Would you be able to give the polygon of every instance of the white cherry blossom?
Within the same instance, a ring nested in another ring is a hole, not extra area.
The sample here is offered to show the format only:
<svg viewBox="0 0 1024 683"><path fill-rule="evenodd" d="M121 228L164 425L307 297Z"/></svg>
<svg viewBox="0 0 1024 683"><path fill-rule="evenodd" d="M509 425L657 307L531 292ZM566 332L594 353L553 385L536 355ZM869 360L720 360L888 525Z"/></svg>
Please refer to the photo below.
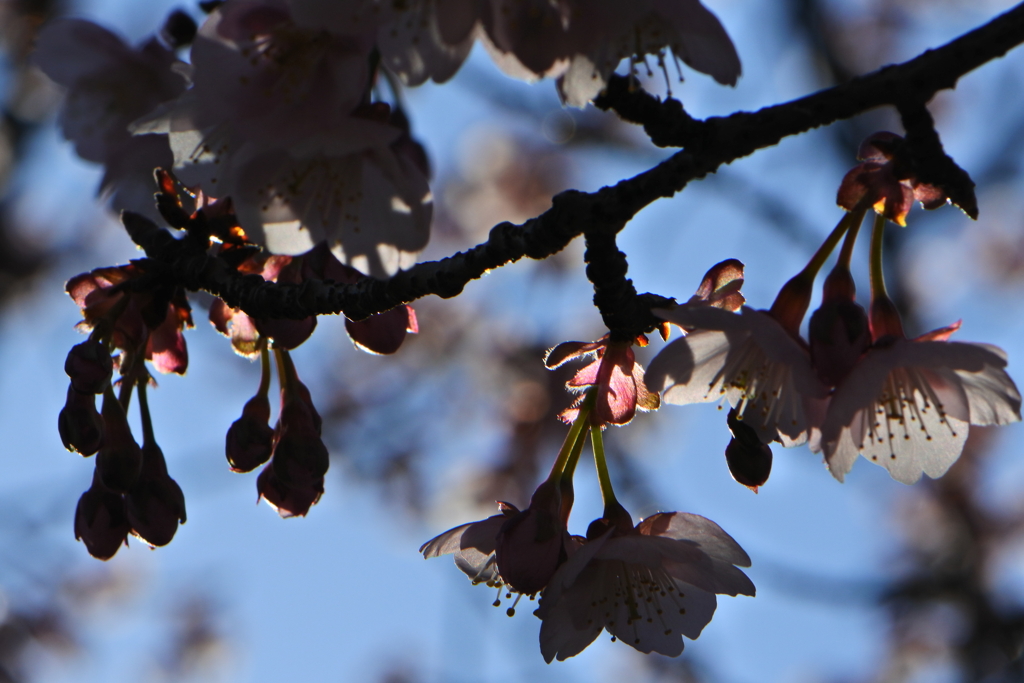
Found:
<svg viewBox="0 0 1024 683"><path fill-rule="evenodd" d="M895 480L908 484L916 482L923 474L933 478L941 477L961 455L971 425L1003 425L1020 420L1021 397L1014 383L1005 371L1006 353L992 345L928 340L928 334L922 340L890 339L869 349L832 396L821 429L821 443L815 445L823 451L830 472L841 482L859 455L886 468Z"/></svg>
<svg viewBox="0 0 1024 683"><path fill-rule="evenodd" d="M737 409L737 417L754 429L764 444L776 439L788 447L805 442L818 421L828 390L815 375L807 349L795 339L768 313L744 306L738 314L711 307L695 307L684 305L671 309L654 311L659 317L692 331L669 344L652 360L645 376L648 388L653 392L664 392L664 402L675 404L710 402L725 399Z"/></svg>
<svg viewBox="0 0 1024 683"><path fill-rule="evenodd" d="M394 124L387 104L365 104L369 86L369 65L378 23L327 16L319 27L293 21L290 4L282 0L229 0L202 25L193 46L194 87L183 97L136 125L136 132L168 132L178 178L190 185L199 185L208 195L232 198L239 220L249 239L277 253L299 254L325 239L346 263L379 278L411 264L428 239L432 205L424 170L407 154L409 134ZM295 2L293 7L308 10L307 4ZM324 29L338 24L337 33Z"/></svg>
<svg viewBox="0 0 1024 683"><path fill-rule="evenodd" d="M714 522L696 515L676 512L654 514L626 533L613 529L585 543L559 568L543 594L536 614L543 621L540 633L541 652L547 662L573 657L591 644L604 629L623 642L645 653L655 652L677 657L684 649L683 636L695 640L712 617L717 606L716 594L754 595L756 589L747 576L734 565L749 567L750 559L740 546Z"/></svg>

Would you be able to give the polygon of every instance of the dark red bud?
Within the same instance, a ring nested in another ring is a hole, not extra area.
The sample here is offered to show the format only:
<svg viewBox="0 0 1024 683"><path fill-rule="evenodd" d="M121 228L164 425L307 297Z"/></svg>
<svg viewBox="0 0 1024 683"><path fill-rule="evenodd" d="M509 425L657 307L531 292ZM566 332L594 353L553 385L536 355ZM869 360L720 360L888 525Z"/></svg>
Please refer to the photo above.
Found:
<svg viewBox="0 0 1024 683"><path fill-rule="evenodd" d="M273 448L274 430L269 426L270 404L266 395L257 395L248 401L243 409L242 416L231 425L226 436L226 456L233 472L248 472L265 463L270 459Z"/></svg>
<svg viewBox="0 0 1024 683"><path fill-rule="evenodd" d="M809 325L809 337L811 361L818 376L826 386L836 386L843 381L870 345L871 339L867 315L862 306L852 301L835 300L825 303L812 315Z"/></svg>
<svg viewBox="0 0 1024 683"><path fill-rule="evenodd" d="M260 334L273 340L277 347L290 350L296 348L309 338L315 329L317 322L316 316L311 316L300 320L260 318L254 320L256 328Z"/></svg>
<svg viewBox="0 0 1024 683"><path fill-rule="evenodd" d="M313 430L311 421L308 417L300 419L290 419L289 415L292 411L287 408L283 412L276 434L271 465L274 469L278 478L289 484L304 486L310 481L323 478L329 468L329 454L317 431Z"/></svg>
<svg viewBox="0 0 1024 683"><path fill-rule="evenodd" d="M79 392L89 394L101 394L109 385L113 368L113 361L105 345L95 340L90 339L72 347L68 354L65 364L65 371L71 379L73 387Z"/></svg>
<svg viewBox="0 0 1024 683"><path fill-rule="evenodd" d="M105 395L103 405L104 443L97 455L96 467L99 476L106 487L117 493L128 493L136 484L142 469L142 452L132 435L123 409L118 401L109 392Z"/></svg>
<svg viewBox="0 0 1024 683"><path fill-rule="evenodd" d="M185 523L186 517L184 496L178 484L168 475L164 458L161 449L155 444L146 443L142 449L143 467L137 484L125 497L126 513L132 529L132 533L151 546L164 546L172 540L180 523Z"/></svg>
<svg viewBox="0 0 1024 683"><path fill-rule="evenodd" d="M88 551L92 556L102 560L107 560L114 556L122 544L126 542L127 536L131 529L125 509L123 497L104 487L97 474L94 474L93 486L81 496L76 509L74 527L76 539L83 541Z"/></svg>
<svg viewBox="0 0 1024 683"><path fill-rule="evenodd" d="M274 467L272 463L262 470L257 480L257 487L260 498L264 499L284 518L296 516L305 516L308 512L310 507L318 501L323 492L323 479L311 481L303 485L291 485L282 481L276 476Z"/></svg>
<svg viewBox="0 0 1024 683"><path fill-rule="evenodd" d="M774 301L769 313L785 329L795 337L799 337L799 332L802 321L810 304L813 288L813 278L801 273L789 280L782 288Z"/></svg>
<svg viewBox="0 0 1024 683"><path fill-rule="evenodd" d="M900 315L894 303L886 296L875 296L871 302L870 319L870 325L872 341L876 343L886 338L905 338Z"/></svg>
<svg viewBox="0 0 1024 683"><path fill-rule="evenodd" d="M59 433L66 449L88 457L94 454L103 446L104 436L103 421L95 407L95 395L91 393L83 393L76 391L72 384L68 390L66 404L59 413L58 424Z"/></svg>
<svg viewBox="0 0 1024 683"><path fill-rule="evenodd" d="M766 482L770 475L773 456L770 446L761 442L758 438L756 431L737 417L737 410L732 408L728 417L728 424L733 436L725 452L728 466L733 477L737 482L751 489L756 493L758 488Z"/></svg>

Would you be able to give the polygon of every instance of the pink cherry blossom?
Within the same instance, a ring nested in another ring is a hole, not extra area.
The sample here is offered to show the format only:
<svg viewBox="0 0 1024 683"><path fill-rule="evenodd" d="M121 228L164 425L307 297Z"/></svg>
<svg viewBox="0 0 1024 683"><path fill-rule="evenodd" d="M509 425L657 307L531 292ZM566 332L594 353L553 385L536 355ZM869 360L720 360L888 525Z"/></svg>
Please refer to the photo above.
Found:
<svg viewBox="0 0 1024 683"><path fill-rule="evenodd" d="M643 411L656 410L660 403L659 396L649 393L644 384L643 368L636 362L631 342L612 342L606 336L596 342L564 342L549 350L545 358L545 365L552 370L571 360L593 356L592 361L578 371L566 386L573 391L584 391L590 387L596 387L597 392L592 418L595 424L610 424L623 425L631 422L638 408ZM565 422L570 424L577 418L582 397L558 416ZM646 345L647 339L642 336L642 345Z"/></svg>
<svg viewBox="0 0 1024 683"><path fill-rule="evenodd" d="M746 575L736 567L749 567L750 559L740 546L714 522L694 514L677 513L657 513L627 531L614 527L583 544L555 573L543 594L536 615L543 620L540 633L541 652L547 662L575 656L592 643L603 630L643 653L655 652L676 657L683 651L683 636L696 639L712 617L717 606L716 594L754 595L756 589Z"/></svg>
<svg viewBox="0 0 1024 683"><path fill-rule="evenodd" d="M754 429L762 444L777 440L787 447L805 442L816 423L829 389L815 376L807 348L767 312L744 307L736 314L712 307L679 306L674 309L654 311L661 317L692 332L666 346L651 362L646 375L647 386L653 392L664 392L663 400L674 405L726 400L737 409L737 417Z"/></svg>
<svg viewBox="0 0 1024 683"><path fill-rule="evenodd" d="M953 330L947 327L914 340L897 337L884 338L871 347L832 395L821 430L821 445L829 471L842 482L858 455L886 468L895 480L908 484L915 483L923 474L933 478L941 477L961 455L970 425L1003 425L1020 420L1021 397L1012 379L1005 373L1006 354L992 345L944 341Z"/></svg>

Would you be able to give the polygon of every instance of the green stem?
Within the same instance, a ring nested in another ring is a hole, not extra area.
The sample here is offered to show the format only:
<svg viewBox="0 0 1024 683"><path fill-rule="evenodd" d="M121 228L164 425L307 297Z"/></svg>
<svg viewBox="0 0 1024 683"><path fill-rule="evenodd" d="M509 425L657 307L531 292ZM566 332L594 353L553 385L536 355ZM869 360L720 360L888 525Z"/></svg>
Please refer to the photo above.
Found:
<svg viewBox="0 0 1024 683"><path fill-rule="evenodd" d="M856 209L848 215L852 217L852 222L846 234L838 260L838 264L849 270L855 243L866 212L866 208Z"/></svg>
<svg viewBox="0 0 1024 683"><path fill-rule="evenodd" d="M850 229L854 222L854 213L850 212L845 214L802 271L794 279L801 277L807 278L812 282L842 237ZM862 220L863 211L859 214Z"/></svg>
<svg viewBox="0 0 1024 683"><path fill-rule="evenodd" d="M561 473L562 481L568 481L571 483L577 463L585 444L587 436L587 430L581 428L572 447L565 465Z"/></svg>
<svg viewBox="0 0 1024 683"><path fill-rule="evenodd" d="M603 502L606 510L618 506L608 471L601 427L596 425L591 427L591 436L594 453L595 465L598 475Z"/></svg>
<svg viewBox="0 0 1024 683"><path fill-rule="evenodd" d="M876 214L871 237L870 254L870 280L872 299L887 298L887 294L884 279L882 256L883 239L884 235L885 217L881 214Z"/></svg>
<svg viewBox="0 0 1024 683"><path fill-rule="evenodd" d="M589 419L589 415L596 401L596 395L594 390L590 390L580 405L579 412L569 431L549 474L547 481L553 483L558 481L566 467L580 433L584 428Z"/></svg>

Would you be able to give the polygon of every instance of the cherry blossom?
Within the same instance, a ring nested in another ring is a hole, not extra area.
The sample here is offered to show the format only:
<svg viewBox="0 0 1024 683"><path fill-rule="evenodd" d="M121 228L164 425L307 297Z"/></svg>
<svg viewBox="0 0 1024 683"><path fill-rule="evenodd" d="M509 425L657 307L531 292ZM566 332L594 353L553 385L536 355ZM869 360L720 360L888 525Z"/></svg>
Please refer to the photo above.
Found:
<svg viewBox="0 0 1024 683"><path fill-rule="evenodd" d="M697 0L643 0L627 3L605 0L597 3L574 0L573 22L570 29L573 34L573 51L567 68L558 81L559 92L566 104L582 107L605 87L608 78L623 58L641 62L646 55L655 55L667 79L668 73L665 63L665 52L670 49L675 60L680 60L696 70L710 75L721 84L735 85L741 71L740 61L733 44L719 20Z"/></svg>
<svg viewBox="0 0 1024 683"><path fill-rule="evenodd" d="M744 306L738 315L712 307L696 308L680 306L674 309L654 311L663 319L694 331L666 346L650 363L646 376L647 387L654 392L662 392L665 401L674 405L727 400L738 412L738 418L754 429L763 444L777 439L787 447L806 442L828 388L815 376L807 349L769 313Z"/></svg>
<svg viewBox="0 0 1024 683"><path fill-rule="evenodd" d="M199 186L210 195L232 198L239 222L250 240L278 254L300 254L325 239L352 265L379 277L409 265L428 239L432 204L425 174L401 124L402 118L383 103L368 103L370 64L377 24L367 21L339 29L329 15L318 25L296 23L284 0L231 0L212 13L199 30L192 49L193 89L136 124L135 133L168 132L177 175L190 186Z"/></svg>
<svg viewBox="0 0 1024 683"><path fill-rule="evenodd" d="M563 503L556 477L541 484L532 497L530 506L521 510L506 502L498 503L502 514L451 529L424 544L419 551L427 558L454 553L456 565L476 583L486 583L493 586L506 585L508 589L524 595L533 595L544 589L560 565L566 560L574 544L565 527L569 511Z"/></svg>
<svg viewBox="0 0 1024 683"><path fill-rule="evenodd" d="M592 361L578 371L565 385L572 391L584 391L590 387L597 387L596 402L591 418L595 423L623 425L630 422L638 409L643 411L656 410L660 404L659 396L648 392L644 384L643 366L636 362L631 342L613 342L606 336L596 342L564 342L549 350L545 357L545 365L550 369L556 368L571 360L593 356ZM564 422L571 423L578 417L580 403L584 400L582 395L579 400L559 415ZM637 341L642 346L647 345L647 338L641 334Z"/></svg>
<svg viewBox="0 0 1024 683"><path fill-rule="evenodd" d="M52 79L69 90L60 115L60 125L65 137L74 143L76 153L84 159L102 164L106 168L99 190L112 195L112 205L116 210L129 209L149 215L153 215L152 190L152 172L155 167L170 165L173 158L165 135L131 136L128 125L158 106L179 96L186 89L186 80L181 74L183 65L171 50L153 37L133 49L114 33L89 21L78 19L58 19L48 24L39 34L34 61Z"/></svg>
<svg viewBox="0 0 1024 683"><path fill-rule="evenodd" d="M941 477L960 456L971 425L1004 425L1020 420L1021 396L1006 370L1006 354L996 346L940 340L951 332L947 327L917 339L889 338L875 343L832 396L821 430L822 449L831 474L842 482L858 455L886 468L895 480L908 484L916 482L923 474L933 478Z"/></svg>
<svg viewBox="0 0 1024 683"><path fill-rule="evenodd" d="M518 513L518 509L510 504L502 502L499 506L501 513L476 522L467 523L453 528L424 543L418 551L427 559L448 554L453 554L456 566L472 580L474 584L484 583L490 586L503 586L497 567L495 557L497 535L508 518Z"/></svg>
<svg viewBox="0 0 1024 683"><path fill-rule="evenodd" d="M542 596L536 614L542 621L540 636L541 651L547 662L575 656L593 642L604 628L616 638L642 652L678 656L684 648L683 636L695 640L711 619L717 606L716 594L754 596L754 585L738 567L750 567L750 559L740 546L714 522L696 515L676 512L654 514L634 527L628 523L607 528L602 520L592 525L587 541L556 572Z"/></svg>

